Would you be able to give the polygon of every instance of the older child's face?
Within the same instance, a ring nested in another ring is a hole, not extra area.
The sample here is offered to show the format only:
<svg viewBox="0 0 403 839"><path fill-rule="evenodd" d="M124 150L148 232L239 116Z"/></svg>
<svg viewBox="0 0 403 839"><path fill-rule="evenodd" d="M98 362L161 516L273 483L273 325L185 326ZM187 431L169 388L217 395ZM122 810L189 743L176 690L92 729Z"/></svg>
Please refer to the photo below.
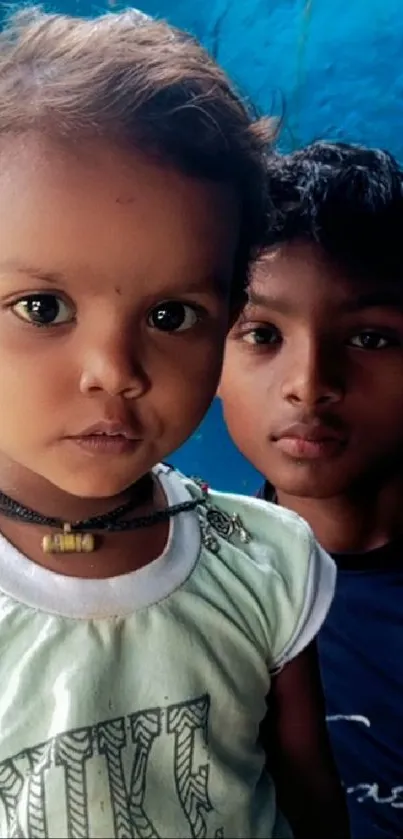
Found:
<svg viewBox="0 0 403 839"><path fill-rule="evenodd" d="M237 209L235 199L222 188L196 181L133 153L128 154L99 144L70 150L30 138L1 148L0 191L0 472L15 465L38 475L70 494L86 497L107 497L119 493L182 443L200 422L214 395L219 377L228 319L228 294L237 243Z"/></svg>
<svg viewBox="0 0 403 839"><path fill-rule="evenodd" d="M305 497L329 497L345 491L357 482L385 469L401 469L403 454L403 290L380 280L379 284L348 282L312 245L287 245L270 254L255 269L250 290L250 302L229 336L220 391L229 430L236 444L248 459L282 492Z"/></svg>

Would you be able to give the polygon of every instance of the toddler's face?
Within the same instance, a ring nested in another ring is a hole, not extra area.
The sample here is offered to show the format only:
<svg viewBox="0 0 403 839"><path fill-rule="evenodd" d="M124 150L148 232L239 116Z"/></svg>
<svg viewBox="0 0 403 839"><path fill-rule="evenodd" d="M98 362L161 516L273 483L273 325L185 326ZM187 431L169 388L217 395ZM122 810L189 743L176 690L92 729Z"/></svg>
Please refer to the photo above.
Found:
<svg viewBox="0 0 403 839"><path fill-rule="evenodd" d="M235 198L222 187L194 180L133 152L126 153L100 143L69 149L33 137L3 144L0 177L0 471L21 469L40 476L65 491L82 497L108 497L119 493L185 441L202 419L214 395L219 377L228 319L228 296L238 238L238 214Z"/></svg>
<svg viewBox="0 0 403 839"><path fill-rule="evenodd" d="M228 337L220 393L229 430L236 444L249 460L283 493L304 497L329 497L353 488L356 483L387 470L401 470L403 451L403 288L386 282L351 282L317 250L309 244L286 245L267 255L254 269L250 290L250 301Z"/></svg>

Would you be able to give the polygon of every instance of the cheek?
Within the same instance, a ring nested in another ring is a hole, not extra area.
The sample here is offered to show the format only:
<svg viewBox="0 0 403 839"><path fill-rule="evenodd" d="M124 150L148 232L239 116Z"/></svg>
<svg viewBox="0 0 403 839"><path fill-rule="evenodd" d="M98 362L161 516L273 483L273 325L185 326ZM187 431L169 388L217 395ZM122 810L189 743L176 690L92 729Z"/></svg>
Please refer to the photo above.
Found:
<svg viewBox="0 0 403 839"><path fill-rule="evenodd" d="M224 377L220 390L220 396L222 403L223 415L229 431L239 445L245 440L249 440L259 429L262 425L262 420L266 413L266 407L262 401L258 383L254 384L253 380L238 375L237 380L233 379L232 383Z"/></svg>
<svg viewBox="0 0 403 839"><path fill-rule="evenodd" d="M365 363L351 365L347 393L347 398L355 414L360 417L364 425L372 425L382 427L394 422L401 422L403 414L403 359L387 359L379 353L379 357L372 359L369 354L364 359Z"/></svg>
<svg viewBox="0 0 403 839"><path fill-rule="evenodd" d="M386 393L379 390L377 392L373 391L371 396L364 396L360 402L352 403L348 412L352 423L359 433L361 444L373 446L375 443L382 448L393 440L399 439L403 440L403 393Z"/></svg>
<svg viewBox="0 0 403 839"><path fill-rule="evenodd" d="M273 366L267 364L267 360L260 360L246 352L240 352L227 345L224 365L220 383L219 394L224 404L224 410L243 411L247 408L252 411L256 408L256 404L261 404L266 401L268 394L272 387L273 377Z"/></svg>
<svg viewBox="0 0 403 839"><path fill-rule="evenodd" d="M194 346L180 342L169 351L169 347L157 364L155 360L150 376L153 384L153 393L151 397L160 410L171 416L193 411L198 412L207 410L216 393L222 366L224 337L198 342Z"/></svg>
<svg viewBox="0 0 403 839"><path fill-rule="evenodd" d="M2 371L0 377L0 401L2 408L0 415L0 424L4 425L6 415L18 421L18 416L22 415L26 423L28 418L40 413L45 425L47 420L47 415L56 411L59 406L63 411L63 403L69 402L74 395L73 379L70 375L71 365L66 357L66 352L55 351L55 347L44 341L39 348L28 343L28 346L11 347L0 341L0 357L2 361ZM26 430L29 432L29 423Z"/></svg>
<svg viewBox="0 0 403 839"><path fill-rule="evenodd" d="M162 386L157 386L156 380L149 396L149 408L159 420L162 435L161 439L166 451L170 453L180 448L201 424L215 397L220 373L221 366L217 357L207 353L204 357L204 362L200 359L195 359L194 364L181 365L181 375L174 368L164 379ZM148 411L145 398L144 409Z"/></svg>

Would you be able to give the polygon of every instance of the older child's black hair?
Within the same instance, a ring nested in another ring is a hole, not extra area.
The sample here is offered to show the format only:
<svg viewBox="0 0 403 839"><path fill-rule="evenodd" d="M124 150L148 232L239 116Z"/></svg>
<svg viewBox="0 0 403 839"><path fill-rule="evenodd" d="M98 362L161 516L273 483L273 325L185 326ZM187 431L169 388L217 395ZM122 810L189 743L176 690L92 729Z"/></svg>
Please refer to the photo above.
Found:
<svg viewBox="0 0 403 839"><path fill-rule="evenodd" d="M269 249L280 244L300 240L312 242L320 246L329 258L339 263L348 274L359 278L390 279L403 282L403 175L398 163L388 152L342 143L317 142L289 155L275 155L268 162L268 184L273 206L265 245Z"/></svg>

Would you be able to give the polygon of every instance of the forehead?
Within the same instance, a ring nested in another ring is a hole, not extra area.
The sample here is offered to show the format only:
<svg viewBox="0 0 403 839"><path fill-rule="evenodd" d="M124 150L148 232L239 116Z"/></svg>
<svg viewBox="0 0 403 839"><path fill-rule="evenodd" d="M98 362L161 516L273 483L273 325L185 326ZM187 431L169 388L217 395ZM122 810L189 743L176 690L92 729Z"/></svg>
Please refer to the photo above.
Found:
<svg viewBox="0 0 403 839"><path fill-rule="evenodd" d="M287 243L265 254L255 266L252 274L249 292L251 301L278 305L291 313L302 313L323 308L331 308L344 311L384 305L401 309L403 305L403 283L389 282L384 278L354 277L337 264L331 261L319 246L309 243Z"/></svg>
<svg viewBox="0 0 403 839"><path fill-rule="evenodd" d="M224 187L190 178L132 151L128 152L98 142L71 149L34 137L26 137L0 148L2 163L0 170L0 255L1 259L16 259L62 272L83 268L98 276L135 268L139 273L187 273L195 270L231 273L238 236L238 208L234 195Z"/></svg>

